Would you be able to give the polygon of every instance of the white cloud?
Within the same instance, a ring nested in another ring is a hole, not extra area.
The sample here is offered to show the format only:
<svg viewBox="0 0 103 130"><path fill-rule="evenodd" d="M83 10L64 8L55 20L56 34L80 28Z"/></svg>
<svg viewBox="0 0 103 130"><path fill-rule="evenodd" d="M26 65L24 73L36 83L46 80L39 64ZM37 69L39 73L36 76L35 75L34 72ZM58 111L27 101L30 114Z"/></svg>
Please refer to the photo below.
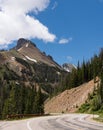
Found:
<svg viewBox="0 0 103 130"><path fill-rule="evenodd" d="M67 60L70 62L74 59L70 56L67 56Z"/></svg>
<svg viewBox="0 0 103 130"><path fill-rule="evenodd" d="M58 4L55 0L53 7L52 5L52 10L54 10L58 5Z"/></svg>
<svg viewBox="0 0 103 130"><path fill-rule="evenodd" d="M60 39L59 44L66 44L70 42L71 40L72 42L72 38L67 38L69 39L64 38L62 39Z"/></svg>
<svg viewBox="0 0 103 130"><path fill-rule="evenodd" d="M41 11L45 10L48 7L50 0L0 0L0 47L3 47L4 44L4 47L11 43L14 40L16 40L21 37L28 38L28 39L32 38L36 38L41 39L46 42L53 42L55 40L56 36L54 34L50 33L48 28L44 25L37 19L33 17L28 14L30 12L34 12L36 14Z"/></svg>

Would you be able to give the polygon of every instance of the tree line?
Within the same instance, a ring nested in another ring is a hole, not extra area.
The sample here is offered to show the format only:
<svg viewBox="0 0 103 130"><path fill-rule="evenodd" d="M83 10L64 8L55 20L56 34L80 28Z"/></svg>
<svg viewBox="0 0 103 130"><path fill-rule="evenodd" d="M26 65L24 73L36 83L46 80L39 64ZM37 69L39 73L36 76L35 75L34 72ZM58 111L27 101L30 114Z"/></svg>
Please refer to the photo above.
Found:
<svg viewBox="0 0 103 130"><path fill-rule="evenodd" d="M91 80L94 79L94 83L96 81L96 77L98 76L100 80L100 84L99 82L98 85L97 89L94 89L94 91L92 95L89 95L88 99L90 99L84 104L83 105L82 110L84 109L86 112L87 110L96 111L101 110L102 114L103 112L103 49L102 47L99 53L100 54L95 54L91 59L87 61L83 60L84 61L80 64L78 61L77 69L73 69L72 73L68 75L64 81L63 80L62 85L64 87L60 87L59 90L59 91L63 91L67 89L72 89L70 88L78 87L78 86Z"/></svg>
<svg viewBox="0 0 103 130"><path fill-rule="evenodd" d="M16 81L10 81L9 83L5 83L5 85L1 80L0 83L0 118L2 119L6 118L7 115L20 114L37 114L42 113L44 112L43 108L44 96L41 92L41 91L40 87L38 91L36 91L35 87L29 87L31 86L25 87L23 84L21 85L17 83L14 82Z"/></svg>
<svg viewBox="0 0 103 130"><path fill-rule="evenodd" d="M57 91L64 91L64 90L73 88L78 86L89 81L93 79L95 79L96 75L97 76L101 77L103 66L103 48L101 49L99 54L95 54L91 59L87 61L83 60L84 61L80 64L78 60L77 70L75 67L72 71L72 73L70 73L66 76L64 80L61 81L61 85L59 86L62 86L58 88L59 90Z"/></svg>

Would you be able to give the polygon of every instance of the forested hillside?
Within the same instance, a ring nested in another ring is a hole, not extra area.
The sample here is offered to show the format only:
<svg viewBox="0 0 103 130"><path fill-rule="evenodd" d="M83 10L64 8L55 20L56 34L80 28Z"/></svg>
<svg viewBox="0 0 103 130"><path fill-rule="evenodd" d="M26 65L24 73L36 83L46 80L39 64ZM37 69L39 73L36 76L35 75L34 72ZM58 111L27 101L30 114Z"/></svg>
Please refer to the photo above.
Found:
<svg viewBox="0 0 103 130"><path fill-rule="evenodd" d="M74 88L93 79L95 80L98 75L100 82L98 85L98 89L94 91L93 95L89 95L89 100L88 100L84 111L89 110L91 109L95 111L99 110L103 111L103 57L103 49L101 49L100 53L97 55L93 55L95 56L90 59L91 60L85 61L85 59L81 65L78 61L78 65L77 68L74 68L71 73L69 73L65 71L54 61L53 60L51 56L46 56L46 54L40 52L30 41L26 40L22 39L24 43L22 45L20 40L19 43L19 50L12 49L9 51L4 51L0 52L0 106L0 118L5 118L7 115L12 114L30 114L43 113L44 109L44 102L48 97L52 98L51 97L56 95L68 89ZM28 51L27 55L26 51ZM32 51L33 53L30 52Z"/></svg>
<svg viewBox="0 0 103 130"><path fill-rule="evenodd" d="M7 51L4 50L0 51L0 118L6 118L7 115L20 114L38 114L43 113L43 105L45 100L54 92L55 88L59 86L61 83L61 77L63 77L63 81L68 73L64 71L61 66L56 63L50 55L46 55L46 53L42 52L37 48L35 44L28 40L22 38L17 41L17 46Z"/></svg>
<svg viewBox="0 0 103 130"><path fill-rule="evenodd" d="M90 112L88 113L94 112L98 112L103 113L103 49L101 49L99 54L98 55L94 55L91 59L87 61L83 60L83 62L81 65L78 61L78 65L76 70L75 67L72 71L72 73L69 73L65 80L62 80L62 85L58 87L53 95L53 99L51 96L45 103L45 111L48 112L70 112L72 111L73 112L78 110L80 112Z"/></svg>
<svg viewBox="0 0 103 130"><path fill-rule="evenodd" d="M0 82L0 120L1 118L3 119L7 117L7 115L16 114L32 114L43 113L43 103L45 99L46 95L42 93L41 94L41 89L39 88L38 92L35 87L31 85L32 86L29 86L25 87L24 83L19 84L19 83L12 80L13 81L9 80L5 80L5 81L1 79ZM10 75L15 76L16 79L16 77L13 72L13 75L12 74ZM8 77L11 78L13 77ZM9 74L8 76L10 76Z"/></svg>
<svg viewBox="0 0 103 130"><path fill-rule="evenodd" d="M66 77L65 81L62 82L62 87L57 90L57 93L61 92L67 89L70 89L76 87L93 79L94 79L94 82L96 82L96 77L99 77L100 81L97 88L95 88L94 93L92 95L88 95L88 99L87 103L83 105L80 109L81 112L86 111L84 112L89 111L98 111L98 110L102 112L103 112L103 48L102 48L97 56L97 54L96 54L88 61L83 61L83 62L81 65L78 61L78 64L77 69L74 69L71 74L70 74Z"/></svg>

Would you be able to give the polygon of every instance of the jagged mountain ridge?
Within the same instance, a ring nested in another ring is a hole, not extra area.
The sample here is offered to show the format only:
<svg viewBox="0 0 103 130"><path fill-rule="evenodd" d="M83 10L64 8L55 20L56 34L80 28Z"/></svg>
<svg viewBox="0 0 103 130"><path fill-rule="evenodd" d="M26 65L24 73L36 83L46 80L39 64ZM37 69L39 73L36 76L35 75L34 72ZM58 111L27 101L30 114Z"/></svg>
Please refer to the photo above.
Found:
<svg viewBox="0 0 103 130"><path fill-rule="evenodd" d="M43 88L43 92L44 91L47 93L51 93L56 85L60 83L62 73L63 74L65 75L66 73L61 66L56 63L50 55L48 56L43 52L42 52L38 49L34 43L28 40L22 38L18 40L17 43L16 47L13 48L8 51L0 51L0 65L3 70L3 75L1 72L1 79L7 80L8 82L11 80L15 80L15 83L21 84L21 81L24 85L29 86L33 86L40 87L40 84ZM16 77L16 79L12 79L13 75L17 76ZM9 79L10 75L12 75L11 78L10 77ZM4 67L5 65L5 69Z"/></svg>
<svg viewBox="0 0 103 130"><path fill-rule="evenodd" d="M46 54L40 51L36 46L36 44L35 44L29 40L27 40L22 38L17 41L17 46L10 50L15 50L20 54L22 55L25 60L28 60L40 63L41 62L49 65L50 66L59 67L60 69L60 66L51 58L53 57L47 56L46 55Z"/></svg>
<svg viewBox="0 0 103 130"><path fill-rule="evenodd" d="M20 38L17 42L17 46L13 48L17 50L21 48L23 45L28 43L30 46L30 44L34 46L35 48L36 46L37 45L29 40L22 38Z"/></svg>
<svg viewBox="0 0 103 130"><path fill-rule="evenodd" d="M55 62L51 56L46 56L46 54L42 52L38 49L34 43L28 40L22 38L17 41L17 46L13 48L9 51L6 51L0 52L0 63L8 63L12 65L13 66L15 66L16 63L16 67L19 66L17 67L21 67L23 66L17 63L17 58L19 58L25 61L26 62L30 63L34 63L34 62L38 64L43 64L43 63L47 65L52 67L56 67L60 69L62 69L61 66L60 66Z"/></svg>

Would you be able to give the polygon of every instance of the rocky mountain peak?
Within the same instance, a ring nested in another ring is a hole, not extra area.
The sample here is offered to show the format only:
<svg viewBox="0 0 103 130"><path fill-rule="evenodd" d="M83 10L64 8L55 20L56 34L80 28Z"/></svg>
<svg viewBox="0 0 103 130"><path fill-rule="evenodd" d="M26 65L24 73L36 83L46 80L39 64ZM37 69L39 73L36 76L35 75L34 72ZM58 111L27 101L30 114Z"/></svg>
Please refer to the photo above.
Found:
<svg viewBox="0 0 103 130"><path fill-rule="evenodd" d="M68 72L72 72L73 69L77 69L78 68L74 65L69 63L64 63L62 66L64 70Z"/></svg>
<svg viewBox="0 0 103 130"><path fill-rule="evenodd" d="M18 50L19 49L25 45L27 47L33 46L36 47L36 45L34 43L27 39L21 38L17 41L17 45L14 49Z"/></svg>

